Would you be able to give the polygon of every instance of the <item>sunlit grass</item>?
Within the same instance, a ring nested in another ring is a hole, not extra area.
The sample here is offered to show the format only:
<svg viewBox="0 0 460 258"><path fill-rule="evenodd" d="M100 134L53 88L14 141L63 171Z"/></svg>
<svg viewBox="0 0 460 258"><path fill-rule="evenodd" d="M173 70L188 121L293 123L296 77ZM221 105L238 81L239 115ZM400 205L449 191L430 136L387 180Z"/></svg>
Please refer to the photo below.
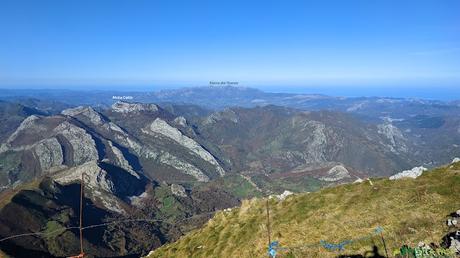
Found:
<svg viewBox="0 0 460 258"><path fill-rule="evenodd" d="M299 194L282 201L270 200L271 226L271 239L279 241L281 246L297 246L317 243L321 240L334 243L369 235L379 226L384 227L384 236L389 254L404 244L415 245L420 241L439 243L447 229L444 222L447 215L460 208L460 163L453 166L441 168L425 173L417 179L405 179L394 181L383 179L374 180L374 188L367 182L337 186L308 194ZM151 257L266 257L268 237L266 223L265 199L253 199L244 201L240 207L228 212L220 212L201 229L193 231L174 243L159 248ZM281 257L334 257L341 253L328 251L318 245L314 247L281 252ZM344 254L362 254L374 245L378 246L382 254L384 253L381 238L376 235L374 237L347 245Z"/></svg>

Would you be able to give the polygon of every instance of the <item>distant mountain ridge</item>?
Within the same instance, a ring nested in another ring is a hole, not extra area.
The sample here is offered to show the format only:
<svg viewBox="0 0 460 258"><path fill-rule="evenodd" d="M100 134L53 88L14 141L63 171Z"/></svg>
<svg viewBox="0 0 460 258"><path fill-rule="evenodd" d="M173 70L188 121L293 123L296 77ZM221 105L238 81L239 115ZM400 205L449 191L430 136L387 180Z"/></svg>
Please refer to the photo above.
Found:
<svg viewBox="0 0 460 258"><path fill-rule="evenodd" d="M321 96L302 96L293 98L312 108L296 108L266 104L244 107L224 107L217 110L191 104L206 99L219 103L219 90L225 90L229 100L245 103L256 94L266 94L242 88L240 93L234 93L234 88L217 89L212 98L206 94L206 90L187 89L162 94L163 101L157 104L132 101L110 101L110 106L104 104L72 106L54 101L21 99L20 103L1 102L4 133L0 149L0 237L32 231L50 230L74 226L77 222L77 203L68 196L76 196L82 172L86 173L86 207L93 212L88 223L96 224L119 219L142 218L157 218L165 221L152 225L133 225L129 230L115 226L97 229L96 237L84 239L87 249L97 256L110 257L141 255L164 244L175 240L189 230L204 223L215 211L238 205L242 199L264 196L289 190L294 192L315 191L323 187L351 182L369 177L387 176L421 165L432 167L460 155L460 119L455 106L434 102L387 99L357 99L351 100ZM20 250L25 254L42 253L52 257L64 256L79 249L71 243L78 242L75 232L64 231L50 238L29 238L0 242L0 248L8 253L12 250ZM17 213L25 215L20 218L28 223L19 224L8 218ZM191 102L170 101L179 96ZM141 240L152 234L155 240L148 242ZM275 98L293 100L292 96L279 96ZM63 238L69 247L61 245Z"/></svg>
<svg viewBox="0 0 460 258"><path fill-rule="evenodd" d="M391 102L420 103L434 105L458 106L458 101L444 101L413 98L394 98L382 96L370 97L349 97L333 96L311 93L279 93L264 91L254 88L239 86L202 86L200 87L190 87L174 89L166 89L155 91L131 91L129 90L121 91L116 88L113 90L80 90L38 89L24 90L4 89L0 91L0 99L4 100L13 101L30 98L55 101L72 105L102 105L109 106L121 98L128 97L130 101L146 103L158 103L169 102L179 104L194 104L209 108L220 109L231 106L251 107L270 104L304 109L309 108L314 108L318 109L331 108L338 110L354 109L361 103L367 100L371 102L377 101L379 103Z"/></svg>
<svg viewBox="0 0 460 258"><path fill-rule="evenodd" d="M78 107L64 110L61 114L50 116L35 110L21 124L2 144L0 154L6 162L1 177L15 175L6 181L21 178L20 173L40 174L46 170L77 166L89 161L111 160L114 164L130 171L143 169L153 180L207 181L231 172L264 175L304 171L331 168L336 165L342 165L361 174L374 175L388 175L420 165L432 167L460 155L460 118L458 114L450 114L456 109L451 107L420 115L399 113L398 119L388 116L370 118L359 113L327 111L304 111L287 107L267 106L251 108L227 108L221 111L211 112L189 105L160 105L129 102L116 102L109 108ZM5 187L5 179L1 184Z"/></svg>

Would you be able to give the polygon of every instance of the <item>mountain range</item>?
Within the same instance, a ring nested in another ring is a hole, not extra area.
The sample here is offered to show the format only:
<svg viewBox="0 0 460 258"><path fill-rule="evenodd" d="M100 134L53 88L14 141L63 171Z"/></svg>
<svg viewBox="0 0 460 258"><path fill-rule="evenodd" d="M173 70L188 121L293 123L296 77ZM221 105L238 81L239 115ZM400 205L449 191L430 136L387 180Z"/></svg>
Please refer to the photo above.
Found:
<svg viewBox="0 0 460 258"><path fill-rule="evenodd" d="M85 230L84 248L95 257L137 257L177 239L187 232L202 225L217 211L239 205L243 199L266 196L286 191L309 192L370 177L386 177L416 166L436 167L460 155L460 107L455 103L408 99L370 98L346 98L311 95L268 93L253 89L230 87L204 87L147 93L133 93L133 101L114 101L110 92L85 93L68 91L64 94L27 93L10 91L1 93L0 122L0 239L25 232L45 232L41 234L0 241L0 249L15 257L63 257L79 252L78 235L79 192L82 174L85 185L84 212L86 225L103 225Z"/></svg>

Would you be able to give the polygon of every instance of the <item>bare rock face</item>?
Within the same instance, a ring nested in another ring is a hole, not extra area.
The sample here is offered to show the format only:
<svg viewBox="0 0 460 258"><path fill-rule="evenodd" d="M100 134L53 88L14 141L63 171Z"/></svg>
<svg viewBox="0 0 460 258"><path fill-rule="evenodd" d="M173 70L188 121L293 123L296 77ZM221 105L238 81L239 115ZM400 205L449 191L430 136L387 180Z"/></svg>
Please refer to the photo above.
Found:
<svg viewBox="0 0 460 258"><path fill-rule="evenodd" d="M158 111L158 107L154 104L149 104L131 103L119 101L112 105L112 112L123 113L138 112L143 111L147 111L154 112Z"/></svg>
<svg viewBox="0 0 460 258"><path fill-rule="evenodd" d="M409 150L408 149L405 142L406 140L404 136L400 130L395 126L389 122L386 122L383 124L378 125L378 133L382 135L389 140L390 144L388 146L391 151L396 153L399 152L406 152Z"/></svg>
<svg viewBox="0 0 460 258"><path fill-rule="evenodd" d="M67 109L61 112L64 116L65 115L73 117L78 117L76 116L81 115L87 118L95 125L101 125L105 122L101 115L92 108L91 107L87 107L79 106L80 107L69 109Z"/></svg>
<svg viewBox="0 0 460 258"><path fill-rule="evenodd" d="M57 139L55 137L43 140L36 144L34 148L35 155L39 161L42 171L47 170L51 168L59 166L63 164L63 153L60 145Z"/></svg>
<svg viewBox="0 0 460 258"><path fill-rule="evenodd" d="M91 194L91 198L99 201L106 208L112 211L119 213L126 213L122 207L119 203L117 199L110 193L114 193L114 183L111 181L107 171L98 166L97 161L89 161L79 166L71 168L58 174L54 176L54 180L59 183L65 185L81 181L82 174L84 174L83 178L86 188L90 189L86 192Z"/></svg>
<svg viewBox="0 0 460 258"><path fill-rule="evenodd" d="M179 130L171 126L165 121L159 118L157 118L152 122L150 126L147 130L143 130L144 133L155 135L159 135L163 137L166 137L176 142L187 149L193 154L198 157L206 161L214 166L216 170L221 176L226 175L224 170L213 156L200 145L195 141L187 136L182 134Z"/></svg>
<svg viewBox="0 0 460 258"><path fill-rule="evenodd" d="M4 152L11 149L16 150L27 149L31 149L29 148L34 147L30 144L26 146L18 147L17 146L13 147L12 146L16 140L20 140L21 139L20 135L25 133L38 135L47 131L47 128L38 124L37 122L41 118L35 115L32 115L23 120L19 127L16 129L14 133L10 135L10 136L5 143L1 145L0 149L0 153Z"/></svg>
<svg viewBox="0 0 460 258"><path fill-rule="evenodd" d="M158 155L160 163L162 163L170 166L186 174L190 175L194 177L199 181L203 182L207 182L209 181L209 177L202 171L198 168L191 164L184 161L183 161L177 157L167 152L162 152L162 153Z"/></svg>
<svg viewBox="0 0 460 258"><path fill-rule="evenodd" d="M73 161L75 165L80 165L89 161L98 160L98 153L95 142L89 134L83 129L71 124L68 122L63 122L53 130L57 135L61 135L67 139L71 146L73 151Z"/></svg>
<svg viewBox="0 0 460 258"><path fill-rule="evenodd" d="M132 175L139 179L140 178L138 174L134 171L132 167L129 163L125 158L121 150L119 149L115 146L113 144L110 140L109 142L109 145L116 158L116 164L127 171Z"/></svg>
<svg viewBox="0 0 460 258"><path fill-rule="evenodd" d="M175 195L179 197L187 197L187 195L184 187L180 185L176 184L171 184L171 192Z"/></svg>
<svg viewBox="0 0 460 258"><path fill-rule="evenodd" d="M59 183L64 185L73 183L81 181L81 175L84 173L85 186L91 189L100 189L108 192L112 192L113 188L113 184L108 178L107 172L102 169L98 166L96 161L90 161L75 167L69 169L63 173L58 174L55 178L55 181Z"/></svg>
<svg viewBox="0 0 460 258"><path fill-rule="evenodd" d="M94 125L104 129L108 131L113 131L122 135L125 136L127 135L126 132L117 125L114 123L106 120L101 114L96 111L91 107L86 107L80 106L75 108L67 109L61 112L64 115L72 117L77 118L81 116L86 118L87 119Z"/></svg>
<svg viewBox="0 0 460 258"><path fill-rule="evenodd" d="M327 146L327 142L326 129L325 125L319 122L315 121L308 121L305 125L305 129L311 132L310 137L306 138L303 142L306 146L304 153L306 154L305 159L306 163L310 163L321 162L326 160L325 155L325 151L324 146Z"/></svg>
<svg viewBox="0 0 460 258"><path fill-rule="evenodd" d="M79 165L92 160L98 160L98 153L95 142L91 136L83 129L67 122L65 118L60 116L48 117L44 117L30 116L24 120L21 124L2 146L0 152L11 151L19 153L26 151L31 151L42 172L63 166L65 159L65 155L71 159L72 165ZM61 139L68 143L68 146L64 147Z"/></svg>
<svg viewBox="0 0 460 258"><path fill-rule="evenodd" d="M228 109L226 109L222 111L213 113L207 117L204 121L205 126L206 125L210 125L219 121L226 119L234 123L238 123L238 117L236 113L232 110L227 108Z"/></svg>
<svg viewBox="0 0 460 258"><path fill-rule="evenodd" d="M180 117L176 117L174 120L174 123L183 127L186 127L187 126L187 122L185 118L182 116L178 116Z"/></svg>
<svg viewBox="0 0 460 258"><path fill-rule="evenodd" d="M349 178L351 178L351 177L348 170L343 166L342 165L338 165L333 167L327 172L327 176L324 176L318 179L325 181L330 182L332 182L337 181Z"/></svg>
<svg viewBox="0 0 460 258"><path fill-rule="evenodd" d="M43 128L36 128L35 121L39 120L39 117L35 115L32 115L24 119L20 125L13 134L9 137L7 142L12 142L22 131L29 130L35 128L37 129L34 130L40 131L40 129L45 129Z"/></svg>

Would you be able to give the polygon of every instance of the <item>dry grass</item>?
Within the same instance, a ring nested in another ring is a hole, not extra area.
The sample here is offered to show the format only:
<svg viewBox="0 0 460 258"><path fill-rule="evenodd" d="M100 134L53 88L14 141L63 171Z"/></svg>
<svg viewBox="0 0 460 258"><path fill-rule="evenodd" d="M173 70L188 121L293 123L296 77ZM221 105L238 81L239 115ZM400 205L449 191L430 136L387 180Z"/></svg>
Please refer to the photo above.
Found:
<svg viewBox="0 0 460 258"><path fill-rule="evenodd" d="M0 250L0 258L9 258L9 256L8 256Z"/></svg>
<svg viewBox="0 0 460 258"><path fill-rule="evenodd" d="M454 166L436 169L427 173L416 179L407 179L394 181L379 179L374 181L375 188L366 183L343 185L308 194L299 194L282 201L270 200L272 240L278 240L281 246L296 246L319 242L323 240L333 243L338 243L344 240L357 238L371 234L378 225L384 228L384 235L389 253L405 244L413 246L420 241L439 243L447 229L444 223L446 215L460 208L460 162ZM157 249L150 257L267 257L267 238L265 201L261 198L243 202L242 206L229 212L220 212L202 228L191 232L175 242ZM282 251L280 257L334 257L341 253L327 251L318 245L312 248L293 249L289 252ZM362 254L375 244L383 251L381 238L375 237L348 245L344 253L351 254Z"/></svg>
<svg viewBox="0 0 460 258"><path fill-rule="evenodd" d="M6 204L10 203L12 198L18 193L22 190L26 190L37 189L41 180L42 179L36 179L31 182L22 184L17 187L10 189L8 189L0 193L0 209L4 207Z"/></svg>

